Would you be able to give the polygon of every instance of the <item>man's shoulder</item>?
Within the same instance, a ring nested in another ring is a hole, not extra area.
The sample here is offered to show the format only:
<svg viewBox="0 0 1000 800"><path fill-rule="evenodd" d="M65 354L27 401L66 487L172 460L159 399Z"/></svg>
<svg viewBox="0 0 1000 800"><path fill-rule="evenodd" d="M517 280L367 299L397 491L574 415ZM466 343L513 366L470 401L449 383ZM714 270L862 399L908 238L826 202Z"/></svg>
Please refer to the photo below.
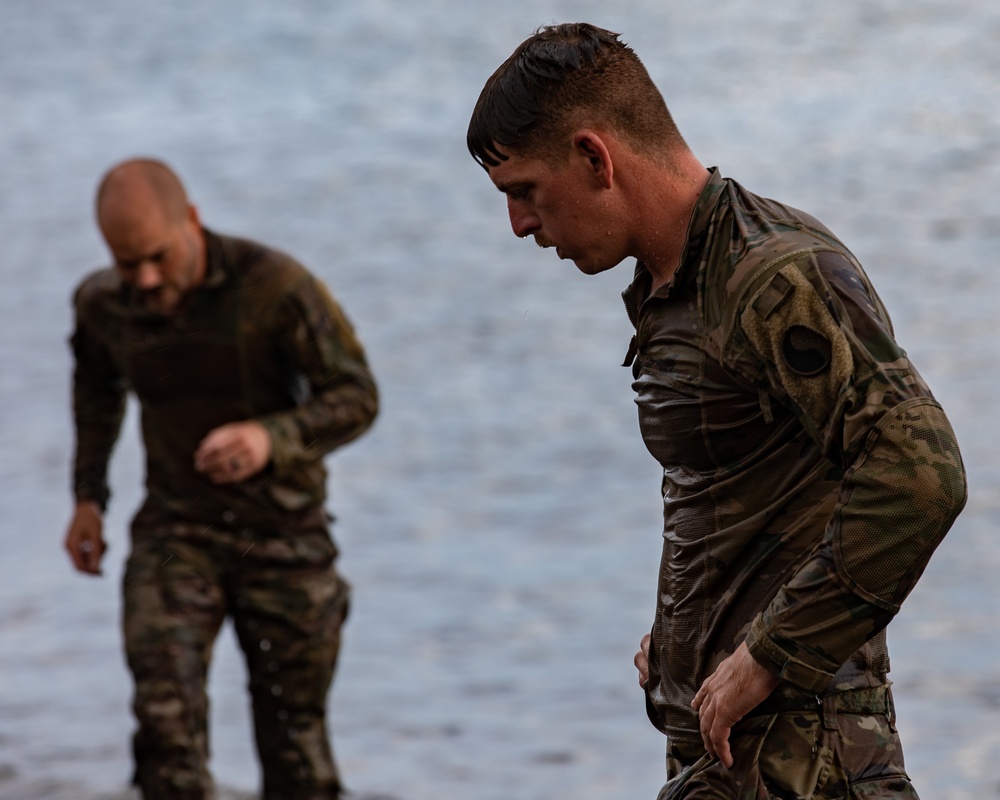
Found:
<svg viewBox="0 0 1000 800"><path fill-rule="evenodd" d="M228 268L236 272L248 289L271 293L277 298L293 291L304 282L312 280L312 274L300 261L281 249L244 237L213 234L218 242L224 260Z"/></svg>
<svg viewBox="0 0 1000 800"><path fill-rule="evenodd" d="M80 281L73 293L73 301L79 311L95 311L118 303L122 292L122 282L117 270L111 267L105 267L90 272Z"/></svg>
<svg viewBox="0 0 1000 800"><path fill-rule="evenodd" d="M848 249L826 226L813 216L792 206L749 192L734 181L728 181L730 200L723 213L725 218L714 225L715 242L709 245L713 256L706 260L702 282L704 306L710 323L725 325L730 321L734 311L745 299L785 265L793 262L808 263L815 262L817 254L834 251L853 263L854 259Z"/></svg>

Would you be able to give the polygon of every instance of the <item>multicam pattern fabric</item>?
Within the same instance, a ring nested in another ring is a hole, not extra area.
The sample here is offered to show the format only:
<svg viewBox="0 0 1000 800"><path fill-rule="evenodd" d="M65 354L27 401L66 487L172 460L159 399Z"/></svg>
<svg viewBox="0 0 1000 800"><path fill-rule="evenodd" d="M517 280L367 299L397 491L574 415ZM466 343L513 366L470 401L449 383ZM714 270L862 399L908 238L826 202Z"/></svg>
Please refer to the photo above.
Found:
<svg viewBox="0 0 1000 800"><path fill-rule="evenodd" d="M74 376L74 411L78 434L74 478L76 499L108 503L107 464L120 427L129 389L140 401L146 458L147 504L174 518L230 526L246 521L280 524L292 513L320 505L325 497L326 472L321 457L365 432L377 412L377 392L361 346L344 314L325 287L292 258L249 241L206 233L208 271L205 281L173 318L144 312L112 268L99 271L86 278L75 294L76 329L71 340L76 361ZM264 473L234 485L215 485L193 468L193 454L204 435L220 424L247 419L258 419L271 433L273 460Z"/></svg>
<svg viewBox="0 0 1000 800"><path fill-rule="evenodd" d="M689 706L700 683L745 639L754 657L783 679L773 697L809 705L815 695L885 684L889 666L884 631L965 502L965 476L955 436L942 410L894 337L888 315L856 258L823 226L809 215L750 193L713 170L692 217L681 265L670 284L651 293L651 276L641 263L624 299L637 331L625 363L632 367L642 435L650 452L663 465L664 543L650 657L649 697L653 722L681 746L699 746L698 716Z"/></svg>
<svg viewBox="0 0 1000 800"><path fill-rule="evenodd" d="M136 781L147 800L209 800L215 795L208 769L206 676L213 643L224 617L231 616L248 669L265 800L312 800L339 797L341 786L327 737L325 709L349 602L349 588L333 567L337 552L323 507L326 473L321 457L367 430L377 412L377 392L362 349L346 317L323 285L291 258L254 243L205 232L208 258L206 282L189 296L176 316L167 318L143 311L111 268L89 276L76 291L74 406L77 434L74 486L77 499L108 503L107 466L120 427L127 391L135 392L141 408L143 437L147 452L146 500L132 522L132 547L124 580L124 631L126 652L134 680ZM194 452L202 438L219 424L253 418L271 434L273 461L262 474L233 485L215 485L193 468Z"/></svg>
<svg viewBox="0 0 1000 800"><path fill-rule="evenodd" d="M225 616L230 616L246 660L256 740L266 800L314 800L341 796L342 784L331 753L326 722L326 702L338 657L341 628L349 608L349 587L333 567L333 549L322 517L312 527L300 525L294 531L250 532L180 524L133 527L133 541L123 580L123 625L126 656L136 684L132 707L139 725L133 740L136 782L146 800L211 800L215 790L208 769L208 702L206 682L213 645Z"/></svg>
<svg viewBox="0 0 1000 800"><path fill-rule="evenodd" d="M748 717L734 727L730 740L734 764L727 769L717 760L706 755L684 754L671 750L668 754L668 774L671 778L658 795L658 800L679 800L684 797L708 800L866 800L918 800L905 768L891 704L884 712L858 713L837 707L836 695L828 695L828 703L811 710Z"/></svg>

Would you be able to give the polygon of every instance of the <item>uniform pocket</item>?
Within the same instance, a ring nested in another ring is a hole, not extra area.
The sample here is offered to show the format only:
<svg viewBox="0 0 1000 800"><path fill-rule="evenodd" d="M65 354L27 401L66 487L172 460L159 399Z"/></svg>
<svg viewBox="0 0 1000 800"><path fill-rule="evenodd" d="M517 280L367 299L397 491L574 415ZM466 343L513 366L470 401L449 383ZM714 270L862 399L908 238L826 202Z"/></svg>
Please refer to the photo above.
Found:
<svg viewBox="0 0 1000 800"><path fill-rule="evenodd" d="M910 781L906 775L897 775L895 776L885 776L874 779L860 781L850 785L850 797L854 800L919 800L918 796Z"/></svg>
<svg viewBox="0 0 1000 800"><path fill-rule="evenodd" d="M690 782L693 777L709 767L717 763L717 759L706 754L691 766L683 769L680 774L668 781L659 792L656 800L679 800L683 797Z"/></svg>
<svg viewBox="0 0 1000 800"><path fill-rule="evenodd" d="M740 800L770 800L770 795L764 783L759 766L759 758L764 744L777 717L771 715L747 718L739 722L731 733L730 744L734 764L731 768L725 768L717 758L706 754L667 783L660 791L657 800L680 800L684 798L732 798Z"/></svg>

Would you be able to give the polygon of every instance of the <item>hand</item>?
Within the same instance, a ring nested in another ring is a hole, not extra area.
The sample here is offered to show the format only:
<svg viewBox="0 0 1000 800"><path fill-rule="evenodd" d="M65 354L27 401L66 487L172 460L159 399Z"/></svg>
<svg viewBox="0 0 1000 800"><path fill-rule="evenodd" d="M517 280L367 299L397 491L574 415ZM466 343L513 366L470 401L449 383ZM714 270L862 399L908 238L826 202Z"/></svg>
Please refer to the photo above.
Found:
<svg viewBox="0 0 1000 800"><path fill-rule="evenodd" d="M651 635L647 633L642 638L640 644L640 650L635 654L634 663L639 673L639 686L645 690L648 679L648 669L649 671L648 659Z"/></svg>
<svg viewBox="0 0 1000 800"><path fill-rule="evenodd" d="M724 660L710 677L706 679L693 700L692 707L699 712L700 726L703 742L709 754L717 757L728 769L733 763L729 743L731 728L746 714L771 694L780 681L753 658L744 641L737 649L735 653Z"/></svg>
<svg viewBox="0 0 1000 800"><path fill-rule="evenodd" d="M103 527L102 511L97 503L92 501L82 501L77 504L65 537L64 544L77 570L88 574L101 575L100 563L107 547L102 535Z"/></svg>
<svg viewBox="0 0 1000 800"><path fill-rule="evenodd" d="M266 428L255 420L225 424L210 431L200 443L194 457L195 469L204 474L214 483L229 484L244 480L260 472L271 459L271 438Z"/></svg>

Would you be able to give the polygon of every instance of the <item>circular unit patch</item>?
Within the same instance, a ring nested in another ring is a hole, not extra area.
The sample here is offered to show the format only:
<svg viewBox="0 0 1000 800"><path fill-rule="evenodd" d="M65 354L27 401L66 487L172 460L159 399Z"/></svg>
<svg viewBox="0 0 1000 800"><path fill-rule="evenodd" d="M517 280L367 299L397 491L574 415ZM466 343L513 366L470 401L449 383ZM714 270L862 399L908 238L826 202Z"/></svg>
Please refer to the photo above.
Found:
<svg viewBox="0 0 1000 800"><path fill-rule="evenodd" d="M829 368L832 360L832 347L830 342L825 336L803 325L794 325L787 330L782 341L782 355L787 365L796 373L803 376L815 376Z"/></svg>

